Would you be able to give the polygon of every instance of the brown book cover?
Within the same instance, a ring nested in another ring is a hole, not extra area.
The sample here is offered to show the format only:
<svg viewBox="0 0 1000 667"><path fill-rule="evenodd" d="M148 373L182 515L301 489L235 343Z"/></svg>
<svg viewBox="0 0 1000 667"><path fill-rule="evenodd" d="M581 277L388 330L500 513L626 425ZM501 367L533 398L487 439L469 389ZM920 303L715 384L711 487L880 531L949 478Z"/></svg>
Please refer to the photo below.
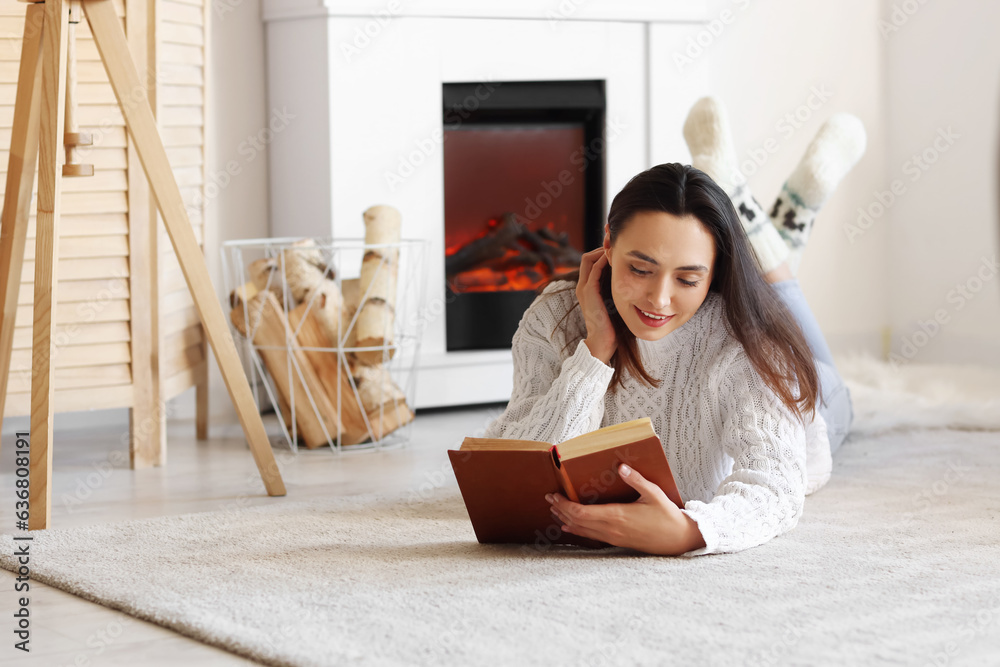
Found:
<svg viewBox="0 0 1000 667"><path fill-rule="evenodd" d="M550 511L550 504L544 499L547 493L561 493L571 500L585 504L628 503L638 499L640 494L620 477L617 468L623 462L660 487L671 501L682 508L683 503L660 441L653 430L649 419L645 418L603 428L556 445L536 441L466 438L459 450L447 451L479 543L522 543L542 548L555 543L595 548L610 547L607 543L564 532Z"/></svg>

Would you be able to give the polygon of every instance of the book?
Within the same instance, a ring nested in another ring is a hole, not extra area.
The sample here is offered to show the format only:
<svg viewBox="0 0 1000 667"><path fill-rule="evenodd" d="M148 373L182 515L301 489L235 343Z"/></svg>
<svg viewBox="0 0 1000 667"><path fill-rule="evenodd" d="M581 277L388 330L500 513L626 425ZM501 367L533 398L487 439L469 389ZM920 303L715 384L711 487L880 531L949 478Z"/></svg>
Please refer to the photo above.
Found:
<svg viewBox="0 0 1000 667"><path fill-rule="evenodd" d="M466 437L458 450L450 449L448 455L478 541L482 543L518 543L543 548L553 544L565 544L593 548L611 547L608 543L562 531L559 521L551 514L546 494L559 492L569 499L584 504L631 503L641 495L620 477L618 466L623 462L660 487L674 504L682 508L683 502L661 443L648 417L602 428L556 444L534 441Z"/></svg>

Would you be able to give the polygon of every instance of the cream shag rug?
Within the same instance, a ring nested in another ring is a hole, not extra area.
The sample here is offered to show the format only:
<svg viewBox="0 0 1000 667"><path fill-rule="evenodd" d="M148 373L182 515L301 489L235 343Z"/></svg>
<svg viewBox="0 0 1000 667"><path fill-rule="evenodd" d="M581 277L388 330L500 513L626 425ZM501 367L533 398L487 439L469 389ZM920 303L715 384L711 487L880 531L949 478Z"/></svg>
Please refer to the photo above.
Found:
<svg viewBox="0 0 1000 667"><path fill-rule="evenodd" d="M866 435L893 430L920 428L950 428L964 430L1000 430L1000 369L980 366L963 365L891 364L863 355L844 355L836 358L837 367L850 389L855 410L855 417L851 432L852 436Z"/></svg>
<svg viewBox="0 0 1000 667"><path fill-rule="evenodd" d="M995 474L1000 468L1000 434L926 429L870 435L885 428L859 404L865 435L852 434L835 455L833 477L827 486L807 499L805 514L794 531L742 553L683 559L650 556L618 548L598 551L477 544L454 481L422 497L369 495L35 533L32 574L38 580L272 665L531 665L566 664L615 665L735 665L817 664L994 665L1000 653L1000 503ZM983 417L947 408L948 425L983 428ZM1 536L0 564L12 570L13 539ZM918 426L928 410L923 408L905 424ZM882 377L855 386L875 389ZM904 382L898 393L905 394L916 385Z"/></svg>

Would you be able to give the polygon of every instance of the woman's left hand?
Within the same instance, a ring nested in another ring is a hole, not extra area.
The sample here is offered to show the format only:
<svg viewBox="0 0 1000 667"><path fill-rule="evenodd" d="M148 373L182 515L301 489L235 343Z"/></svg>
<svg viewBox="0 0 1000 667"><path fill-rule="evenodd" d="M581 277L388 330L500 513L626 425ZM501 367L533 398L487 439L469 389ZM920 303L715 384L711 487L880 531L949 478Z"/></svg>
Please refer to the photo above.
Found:
<svg viewBox="0 0 1000 667"><path fill-rule="evenodd" d="M695 521L685 514L668 498L661 488L624 464L618 467L620 476L640 493L640 498L631 503L615 503L586 505L571 501L561 494L551 494L547 496L554 514L563 524L562 529L569 533L648 553L660 555L678 555L706 545Z"/></svg>

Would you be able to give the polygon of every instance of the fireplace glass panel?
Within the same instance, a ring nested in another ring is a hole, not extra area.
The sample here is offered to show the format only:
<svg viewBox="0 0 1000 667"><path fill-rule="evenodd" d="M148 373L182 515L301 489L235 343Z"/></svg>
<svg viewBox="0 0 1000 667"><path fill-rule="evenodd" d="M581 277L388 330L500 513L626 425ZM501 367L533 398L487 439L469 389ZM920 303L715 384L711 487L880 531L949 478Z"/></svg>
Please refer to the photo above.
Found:
<svg viewBox="0 0 1000 667"><path fill-rule="evenodd" d="M537 289L555 271L571 270L579 265L579 250L584 247L585 188L581 170L573 161L581 162L584 128L580 123L564 125L510 126L499 125L459 129L450 133L444 145L445 163L445 238L449 285L456 293ZM505 235L497 233L505 222L539 235L552 252L540 251L538 239L533 236L503 242Z"/></svg>
<svg viewBox="0 0 1000 667"><path fill-rule="evenodd" d="M491 84L489 96L478 95L483 85L445 84L444 97L445 260L447 285L446 330L448 351L509 348L519 320L541 287L555 276L578 268L582 251L601 243L604 202L604 87L602 81L557 82L507 82Z"/></svg>

